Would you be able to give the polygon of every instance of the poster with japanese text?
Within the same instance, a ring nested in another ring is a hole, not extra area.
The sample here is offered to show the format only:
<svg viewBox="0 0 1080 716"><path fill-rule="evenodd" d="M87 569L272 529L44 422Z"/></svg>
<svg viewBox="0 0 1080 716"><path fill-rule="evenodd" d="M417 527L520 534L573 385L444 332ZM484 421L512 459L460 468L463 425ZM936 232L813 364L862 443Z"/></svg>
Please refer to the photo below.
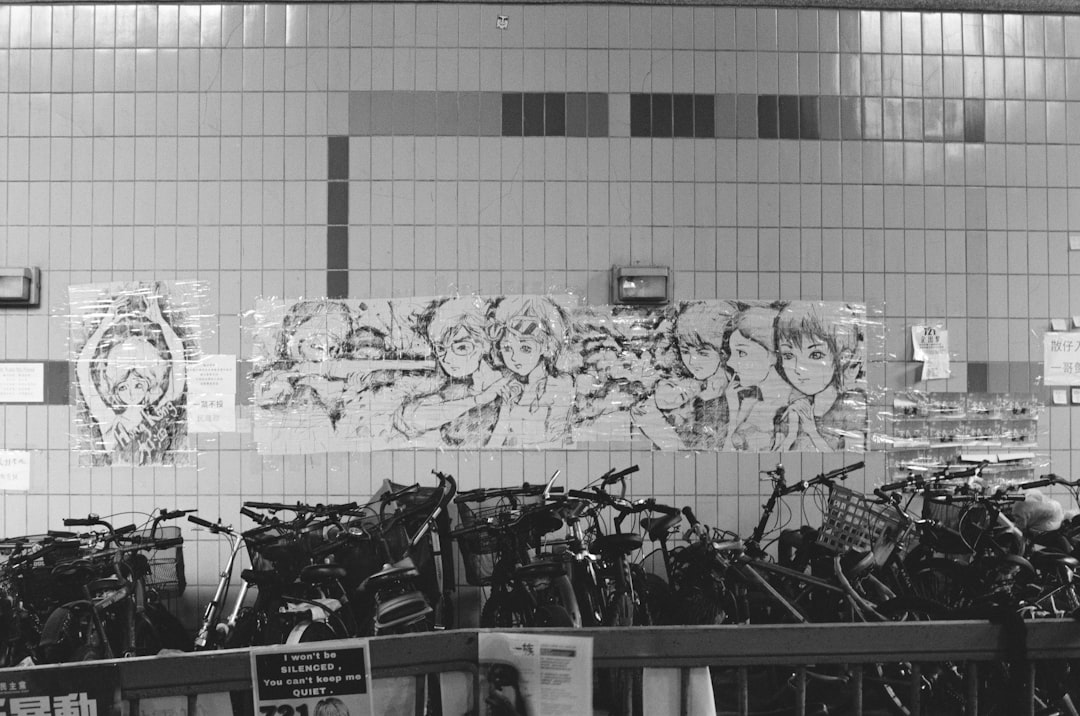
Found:
<svg viewBox="0 0 1080 716"><path fill-rule="evenodd" d="M95 664L65 669L54 668L6 669L0 677L0 716L119 716L122 710L119 668L114 664Z"/></svg>
<svg viewBox="0 0 1080 716"><path fill-rule="evenodd" d="M480 675L479 713L484 716L593 716L593 684L592 637L562 636L537 633L520 634L514 633L482 632L478 634L478 644Z"/></svg>
<svg viewBox="0 0 1080 716"><path fill-rule="evenodd" d="M865 306L840 302L703 300L656 308L580 304L573 296L514 295L397 299L259 299L252 314L253 436L264 453L301 453L418 448L459 449L567 449L586 442L631 441L659 450L830 452L865 450L867 423Z"/></svg>

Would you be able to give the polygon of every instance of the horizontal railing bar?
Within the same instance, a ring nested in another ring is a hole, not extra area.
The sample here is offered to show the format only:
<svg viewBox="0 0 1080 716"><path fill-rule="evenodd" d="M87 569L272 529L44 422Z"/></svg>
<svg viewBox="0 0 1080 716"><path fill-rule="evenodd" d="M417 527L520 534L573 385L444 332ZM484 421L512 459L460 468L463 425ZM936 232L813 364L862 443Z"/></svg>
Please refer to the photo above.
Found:
<svg viewBox="0 0 1080 716"><path fill-rule="evenodd" d="M894 661L992 661L1014 656L1004 626L977 621L913 622L909 623L639 627L626 629L522 630L532 632L594 637L594 661L597 668L624 667L748 666L766 664L872 663ZM250 651L243 649L116 660L125 699L148 695L204 693L245 689L250 685ZM374 638L371 656L373 677L378 678L453 671L473 671L477 664L479 630L463 629L442 632ZM1037 620L1025 622L1028 658L1035 660L1080 658L1080 623L1072 620ZM101 662L32 667L36 670L92 668ZM9 677L20 669L2 669L0 679ZM347 642L325 642L329 646Z"/></svg>

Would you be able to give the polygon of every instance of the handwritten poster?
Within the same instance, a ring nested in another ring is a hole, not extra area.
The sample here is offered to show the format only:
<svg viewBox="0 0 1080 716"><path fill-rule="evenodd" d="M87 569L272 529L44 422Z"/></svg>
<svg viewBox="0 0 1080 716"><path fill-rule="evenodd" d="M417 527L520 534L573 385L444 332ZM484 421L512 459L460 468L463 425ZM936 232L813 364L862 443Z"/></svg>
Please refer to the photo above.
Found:
<svg viewBox="0 0 1080 716"><path fill-rule="evenodd" d="M1044 336L1043 344L1044 376L1044 384L1050 386L1063 386L1080 385L1080 332L1047 332Z"/></svg>
<svg viewBox="0 0 1080 716"><path fill-rule="evenodd" d="M922 380L946 379L951 376L948 336L948 331L940 326L916 325L911 328L914 360L922 362Z"/></svg>
<svg viewBox="0 0 1080 716"><path fill-rule="evenodd" d="M236 432L236 355L208 355L189 366L188 431L192 433Z"/></svg>
<svg viewBox="0 0 1080 716"><path fill-rule="evenodd" d="M0 450L0 491L28 491L30 486L30 453L26 451L20 451Z"/></svg>

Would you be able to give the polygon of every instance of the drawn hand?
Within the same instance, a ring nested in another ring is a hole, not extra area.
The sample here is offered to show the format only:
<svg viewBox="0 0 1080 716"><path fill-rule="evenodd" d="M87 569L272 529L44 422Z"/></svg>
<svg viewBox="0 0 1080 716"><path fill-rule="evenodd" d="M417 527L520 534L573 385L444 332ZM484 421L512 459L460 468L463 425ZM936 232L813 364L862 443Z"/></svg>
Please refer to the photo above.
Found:
<svg viewBox="0 0 1080 716"><path fill-rule="evenodd" d="M158 296L148 296L145 300L146 310L145 315L150 321L156 324L165 324Z"/></svg>
<svg viewBox="0 0 1080 716"><path fill-rule="evenodd" d="M516 708L510 697L506 695L500 690L493 689L489 693L485 700L488 707L488 712L489 716L519 716Z"/></svg>
<svg viewBox="0 0 1080 716"><path fill-rule="evenodd" d="M524 390L523 386L516 378L507 378L499 390L499 394L505 404L515 404L520 400Z"/></svg>
<svg viewBox="0 0 1080 716"><path fill-rule="evenodd" d="M124 445L130 443L138 431L138 429L143 420L143 410L142 406L135 405L133 406L128 406L121 414L117 415L111 426L111 431L119 444Z"/></svg>

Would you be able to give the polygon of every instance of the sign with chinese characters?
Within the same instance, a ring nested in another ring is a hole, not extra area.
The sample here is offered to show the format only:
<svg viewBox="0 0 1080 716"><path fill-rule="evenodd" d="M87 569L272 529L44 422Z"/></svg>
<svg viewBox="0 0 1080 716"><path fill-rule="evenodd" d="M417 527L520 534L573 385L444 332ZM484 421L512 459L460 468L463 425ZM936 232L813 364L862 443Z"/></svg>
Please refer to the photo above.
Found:
<svg viewBox="0 0 1080 716"><path fill-rule="evenodd" d="M236 410L235 406L236 378L236 355L208 355L192 365L189 372L188 429L189 433L236 432Z"/></svg>
<svg viewBox="0 0 1080 716"><path fill-rule="evenodd" d="M119 702L119 671L115 665L95 665L72 669L6 670L0 678L0 716L110 716Z"/></svg>
<svg viewBox="0 0 1080 716"><path fill-rule="evenodd" d="M483 716L498 716L502 714L528 714L532 716L593 716L592 638L534 633L529 634L482 632L477 636L480 667L480 700L484 705Z"/></svg>
<svg viewBox="0 0 1080 716"><path fill-rule="evenodd" d="M364 640L351 640L347 642L320 642L316 648L310 644L302 644L295 647L276 646L271 649L256 649L251 652L251 658L255 712L260 716L315 716L319 714L345 714L349 716L370 716L373 712L370 687L371 681L368 641Z"/></svg>
<svg viewBox="0 0 1080 716"><path fill-rule="evenodd" d="M948 342L948 331L940 326L916 325L911 328L913 347L913 359L923 363L922 380L945 379L951 376Z"/></svg>
<svg viewBox="0 0 1080 716"><path fill-rule="evenodd" d="M30 476L30 453L26 451L16 451L0 450L0 491L20 491L25 492L29 490Z"/></svg>
<svg viewBox="0 0 1080 716"><path fill-rule="evenodd" d="M44 363L0 363L0 403L44 403Z"/></svg>
<svg viewBox="0 0 1080 716"><path fill-rule="evenodd" d="M1080 332L1047 332L1044 336L1043 344L1044 358L1044 384L1048 386L1061 386L1080 385Z"/></svg>

